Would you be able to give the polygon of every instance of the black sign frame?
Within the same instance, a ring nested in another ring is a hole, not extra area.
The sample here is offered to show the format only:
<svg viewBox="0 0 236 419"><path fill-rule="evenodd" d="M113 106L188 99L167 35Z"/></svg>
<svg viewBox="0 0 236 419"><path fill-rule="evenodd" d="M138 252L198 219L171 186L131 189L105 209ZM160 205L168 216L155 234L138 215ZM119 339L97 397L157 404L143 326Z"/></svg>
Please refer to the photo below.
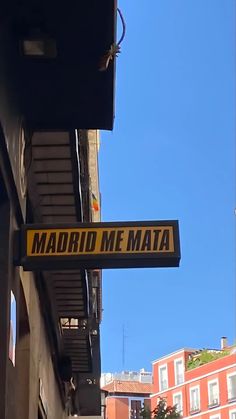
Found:
<svg viewBox="0 0 236 419"><path fill-rule="evenodd" d="M115 222L85 223L63 224L31 224L22 226L18 236L18 256L16 261L16 265L21 265L25 271L53 270L88 269L105 269L128 268L170 267L178 267L181 256L180 252L179 225L177 220L149 221ZM74 229L98 229L130 227L140 228L151 227L166 227L172 227L173 231L174 251L162 253L140 253L96 254L57 256L53 255L47 256L27 256L27 230L50 230L57 229L61 230Z"/></svg>

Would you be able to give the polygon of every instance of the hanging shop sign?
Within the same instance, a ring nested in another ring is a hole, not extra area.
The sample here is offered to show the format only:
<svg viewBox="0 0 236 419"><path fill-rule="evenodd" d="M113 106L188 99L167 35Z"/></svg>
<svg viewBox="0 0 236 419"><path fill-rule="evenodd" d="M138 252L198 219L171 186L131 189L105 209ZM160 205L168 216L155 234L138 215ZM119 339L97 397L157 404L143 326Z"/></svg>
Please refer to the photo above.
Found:
<svg viewBox="0 0 236 419"><path fill-rule="evenodd" d="M21 254L18 258L18 264L22 265L25 270L75 269L80 268L90 269L115 268L152 267L179 267L180 254L178 221L149 221L147 222L126 222L104 223L79 223L71 225L26 225L22 227L20 234L20 241L19 246Z"/></svg>

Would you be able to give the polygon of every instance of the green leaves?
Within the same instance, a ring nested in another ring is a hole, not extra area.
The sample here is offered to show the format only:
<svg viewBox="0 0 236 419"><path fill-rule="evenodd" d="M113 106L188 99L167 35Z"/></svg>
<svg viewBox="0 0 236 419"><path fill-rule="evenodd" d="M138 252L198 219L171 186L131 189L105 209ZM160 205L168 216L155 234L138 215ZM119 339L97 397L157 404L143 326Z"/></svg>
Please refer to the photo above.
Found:
<svg viewBox="0 0 236 419"><path fill-rule="evenodd" d="M140 414L141 418L146 419L150 419L151 417L151 411L149 407L148 406L144 406L141 411Z"/></svg>
<svg viewBox="0 0 236 419"><path fill-rule="evenodd" d="M144 419L179 419L180 415L177 410L177 406L176 405L172 406L168 406L165 398L160 398L156 407L152 412L147 406L144 406L140 414L140 416Z"/></svg>
<svg viewBox="0 0 236 419"><path fill-rule="evenodd" d="M205 364L225 356L228 355L229 355L229 351L214 351L204 350L200 352L199 353L199 354L193 358L190 359L187 364L187 369L189 370Z"/></svg>

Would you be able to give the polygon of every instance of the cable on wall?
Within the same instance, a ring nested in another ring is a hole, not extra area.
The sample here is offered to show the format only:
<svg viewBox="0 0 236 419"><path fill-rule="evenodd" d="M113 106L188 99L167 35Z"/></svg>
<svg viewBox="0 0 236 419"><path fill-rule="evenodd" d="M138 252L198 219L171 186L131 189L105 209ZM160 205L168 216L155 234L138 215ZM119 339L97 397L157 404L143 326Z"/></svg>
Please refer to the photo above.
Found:
<svg viewBox="0 0 236 419"><path fill-rule="evenodd" d="M120 46L122 42L124 39L126 32L126 26L124 18L120 9L118 8L117 7L117 11L120 17L122 25L122 33L121 37L118 42L119 43L113 43L110 48L107 52L102 58L99 64L99 71L106 71L108 68L110 63L114 58L118 56L118 55L121 51L121 47Z"/></svg>

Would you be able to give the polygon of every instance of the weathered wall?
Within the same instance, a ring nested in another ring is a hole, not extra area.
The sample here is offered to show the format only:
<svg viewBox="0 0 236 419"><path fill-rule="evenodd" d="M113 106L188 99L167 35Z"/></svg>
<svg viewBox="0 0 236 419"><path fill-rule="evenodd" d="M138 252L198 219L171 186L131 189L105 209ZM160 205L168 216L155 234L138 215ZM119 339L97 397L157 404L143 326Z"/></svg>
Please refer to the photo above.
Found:
<svg viewBox="0 0 236 419"><path fill-rule="evenodd" d="M0 362L0 419L27 419L38 418L38 407L40 396L42 405L49 419L65 419L65 415L59 392L59 387L55 377L52 360L51 349L49 345L46 327L41 311L39 299L34 278L32 273L25 273L20 269L13 266L14 231L20 228L19 222L16 218L16 199L12 199L11 190L16 188L20 204L17 209L21 208L23 219L25 207L25 197L20 194L20 187L14 179L19 178L20 164L21 160L16 152L14 159L14 147L17 148L18 136L11 134L7 142L1 130L0 147L0 257L0 338L1 343ZM9 358L10 314L11 289L16 299L16 327L17 333L15 366ZM10 157L11 166L5 165L6 149L12 150ZM9 127L6 123L2 124L2 115L0 106L0 124Z"/></svg>

